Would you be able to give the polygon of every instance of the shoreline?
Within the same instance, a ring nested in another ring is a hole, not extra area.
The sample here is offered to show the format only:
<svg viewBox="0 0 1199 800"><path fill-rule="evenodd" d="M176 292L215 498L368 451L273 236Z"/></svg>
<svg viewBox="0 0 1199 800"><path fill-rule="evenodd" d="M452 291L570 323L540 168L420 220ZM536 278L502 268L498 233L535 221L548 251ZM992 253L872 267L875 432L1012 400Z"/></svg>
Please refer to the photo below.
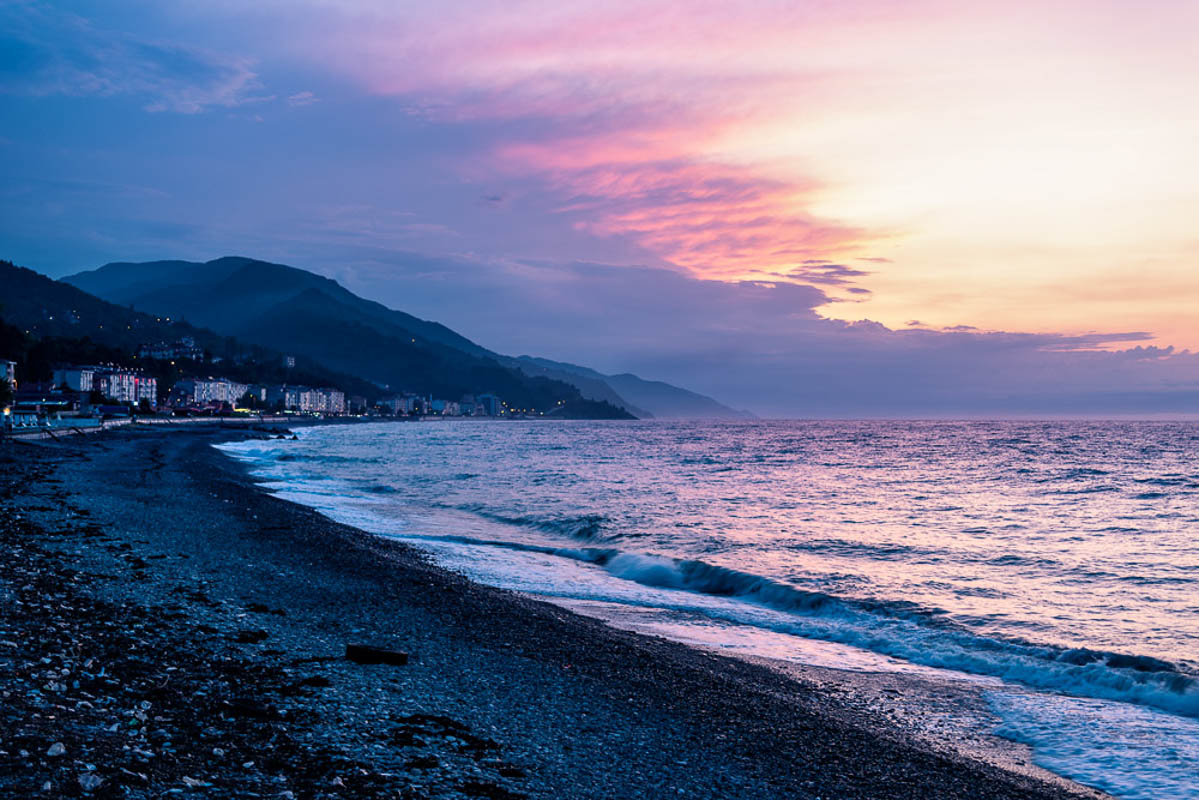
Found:
<svg viewBox="0 0 1199 800"><path fill-rule="evenodd" d="M161 622L153 636L204 652L216 648L250 672L282 670L310 687L271 703L292 716L299 759L307 747L334 753L388 788L415 797L733 797L758 792L770 797L874 798L1097 798L1106 796L1033 768L1017 772L919 740L886 713L882 692L852 691L853 682L886 683L868 672L849 678L816 668L781 669L615 628L542 601L477 584L439 568L409 546L330 521L314 511L267 495L238 463L208 446L233 434L230 430L113 431L77 443L8 445L6 456L32 454L44 474L6 500L29 525L26 535L85 575L70 588L119 609L130 603ZM204 762L187 774L146 784L193 789L182 777L210 784L206 796L226 796L238 779L303 796L384 796L375 788L351 787L342 774L280 789L276 774L257 776L254 767ZM408 667L362 667L341 659L345 644L358 641L411 653ZM51 774L51 759L28 747L31 769L5 762L0 790L27 772ZM256 734L269 744L280 721L265 719ZM119 769L109 769L107 786L121 785Z"/></svg>

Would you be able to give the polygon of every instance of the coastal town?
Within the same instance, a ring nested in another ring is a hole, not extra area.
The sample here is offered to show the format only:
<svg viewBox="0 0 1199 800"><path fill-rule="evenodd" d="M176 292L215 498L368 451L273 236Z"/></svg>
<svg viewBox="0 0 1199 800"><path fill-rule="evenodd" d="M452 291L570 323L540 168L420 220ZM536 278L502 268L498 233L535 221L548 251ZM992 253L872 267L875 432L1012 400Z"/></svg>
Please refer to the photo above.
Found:
<svg viewBox="0 0 1199 800"><path fill-rule="evenodd" d="M200 372L217 367L191 337L185 337L174 343L147 343L138 349L138 361L195 365L182 371L186 375L167 386L145 368L114 364L67 364L54 368L50 381L21 381L18 362L0 357L0 406L5 430L77 427L94 420L134 417L166 418L252 416L268 413L317 417L387 417L396 418L457 417L520 417L530 412L509 407L498 395L486 391L450 399L408 391L390 392L390 387L380 386L381 394L373 400L332 387L281 383L250 383ZM283 367L295 368L295 358L285 355Z"/></svg>

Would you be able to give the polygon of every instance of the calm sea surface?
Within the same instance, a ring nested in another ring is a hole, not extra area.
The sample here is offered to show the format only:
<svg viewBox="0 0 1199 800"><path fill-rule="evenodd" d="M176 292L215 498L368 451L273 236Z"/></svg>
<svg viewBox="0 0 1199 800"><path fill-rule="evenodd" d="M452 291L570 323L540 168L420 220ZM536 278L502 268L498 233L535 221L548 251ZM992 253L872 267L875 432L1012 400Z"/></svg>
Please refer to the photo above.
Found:
<svg viewBox="0 0 1199 800"><path fill-rule="evenodd" d="M1072 422L451 422L333 426L300 431L300 441L252 441L221 446L250 466L276 493L381 535L403 538L429 550L436 559L483 582L536 594L631 627L732 650L859 669L946 669L981 677L1004 735L1029 743L1042 765L1127 798L1199 798L1199 424L1182 423Z"/></svg>

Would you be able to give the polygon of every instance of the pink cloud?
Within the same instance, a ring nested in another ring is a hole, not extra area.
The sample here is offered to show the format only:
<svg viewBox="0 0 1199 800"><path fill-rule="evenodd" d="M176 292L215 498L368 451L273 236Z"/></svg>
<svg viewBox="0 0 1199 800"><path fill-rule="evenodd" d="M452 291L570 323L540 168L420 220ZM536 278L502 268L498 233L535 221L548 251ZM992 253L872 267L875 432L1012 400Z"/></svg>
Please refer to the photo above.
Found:
<svg viewBox="0 0 1199 800"><path fill-rule="evenodd" d="M651 146L640 150L602 139L591 145L561 147L561 143L523 144L506 149L500 159L507 170L534 171L568 198L558 209L574 218L576 228L600 236L627 236L661 258L692 273L709 277L739 278L760 270L781 270L786 274L804 260L853 253L870 237L867 232L816 217L804 210L816 185L765 177L748 168L684 158L670 158L671 147ZM784 280L805 282L803 271L781 275Z"/></svg>
<svg viewBox="0 0 1199 800"><path fill-rule="evenodd" d="M812 180L730 158L719 151L738 132L825 91L842 66L799 66L787 55L834 28L855 25L855 12L778 6L747 14L720 3L696 3L685 6L617 2L598 7L519 3L499 11L470 4L452 4L435 14L407 13L398 17L369 3L329 27L329 63L378 94L400 97L414 113L432 120L473 123L527 121L527 125L506 125L466 169L473 175L536 177L564 198L558 210L570 216L575 228L595 235L627 237L657 258L697 275L736 278L760 269L787 271L805 257L842 257L860 250L870 233L809 212L817 186Z"/></svg>

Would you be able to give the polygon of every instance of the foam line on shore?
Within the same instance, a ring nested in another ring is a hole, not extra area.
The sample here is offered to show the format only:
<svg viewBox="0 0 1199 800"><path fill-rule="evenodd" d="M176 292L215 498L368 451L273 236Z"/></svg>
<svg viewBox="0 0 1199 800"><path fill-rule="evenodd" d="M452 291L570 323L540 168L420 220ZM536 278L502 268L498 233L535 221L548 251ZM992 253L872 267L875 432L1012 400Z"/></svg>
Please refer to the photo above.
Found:
<svg viewBox="0 0 1199 800"><path fill-rule="evenodd" d="M1135 703L1190 717L1199 717L1199 681L1166 662L1142 656L1076 648L1072 649L980 636L909 603L865 602L797 588L768 578L703 562L597 547L565 547L471 536L390 533L370 524L370 515L338 508L335 493L323 492L318 509L341 522L372 528L371 532L427 547L435 543L460 548L494 548L577 562L602 569L611 578L649 588L652 593L605 592L609 586L590 584L585 592L565 574L556 582L552 577L536 592L544 596L657 606L702 614L715 619L857 647L930 667L993 677L1041 689L1093 698ZM486 576L467 566L481 581L528 591L527 585L509 580L501 570ZM688 601L687 596L720 600L716 603ZM779 613L761 614L759 608Z"/></svg>

